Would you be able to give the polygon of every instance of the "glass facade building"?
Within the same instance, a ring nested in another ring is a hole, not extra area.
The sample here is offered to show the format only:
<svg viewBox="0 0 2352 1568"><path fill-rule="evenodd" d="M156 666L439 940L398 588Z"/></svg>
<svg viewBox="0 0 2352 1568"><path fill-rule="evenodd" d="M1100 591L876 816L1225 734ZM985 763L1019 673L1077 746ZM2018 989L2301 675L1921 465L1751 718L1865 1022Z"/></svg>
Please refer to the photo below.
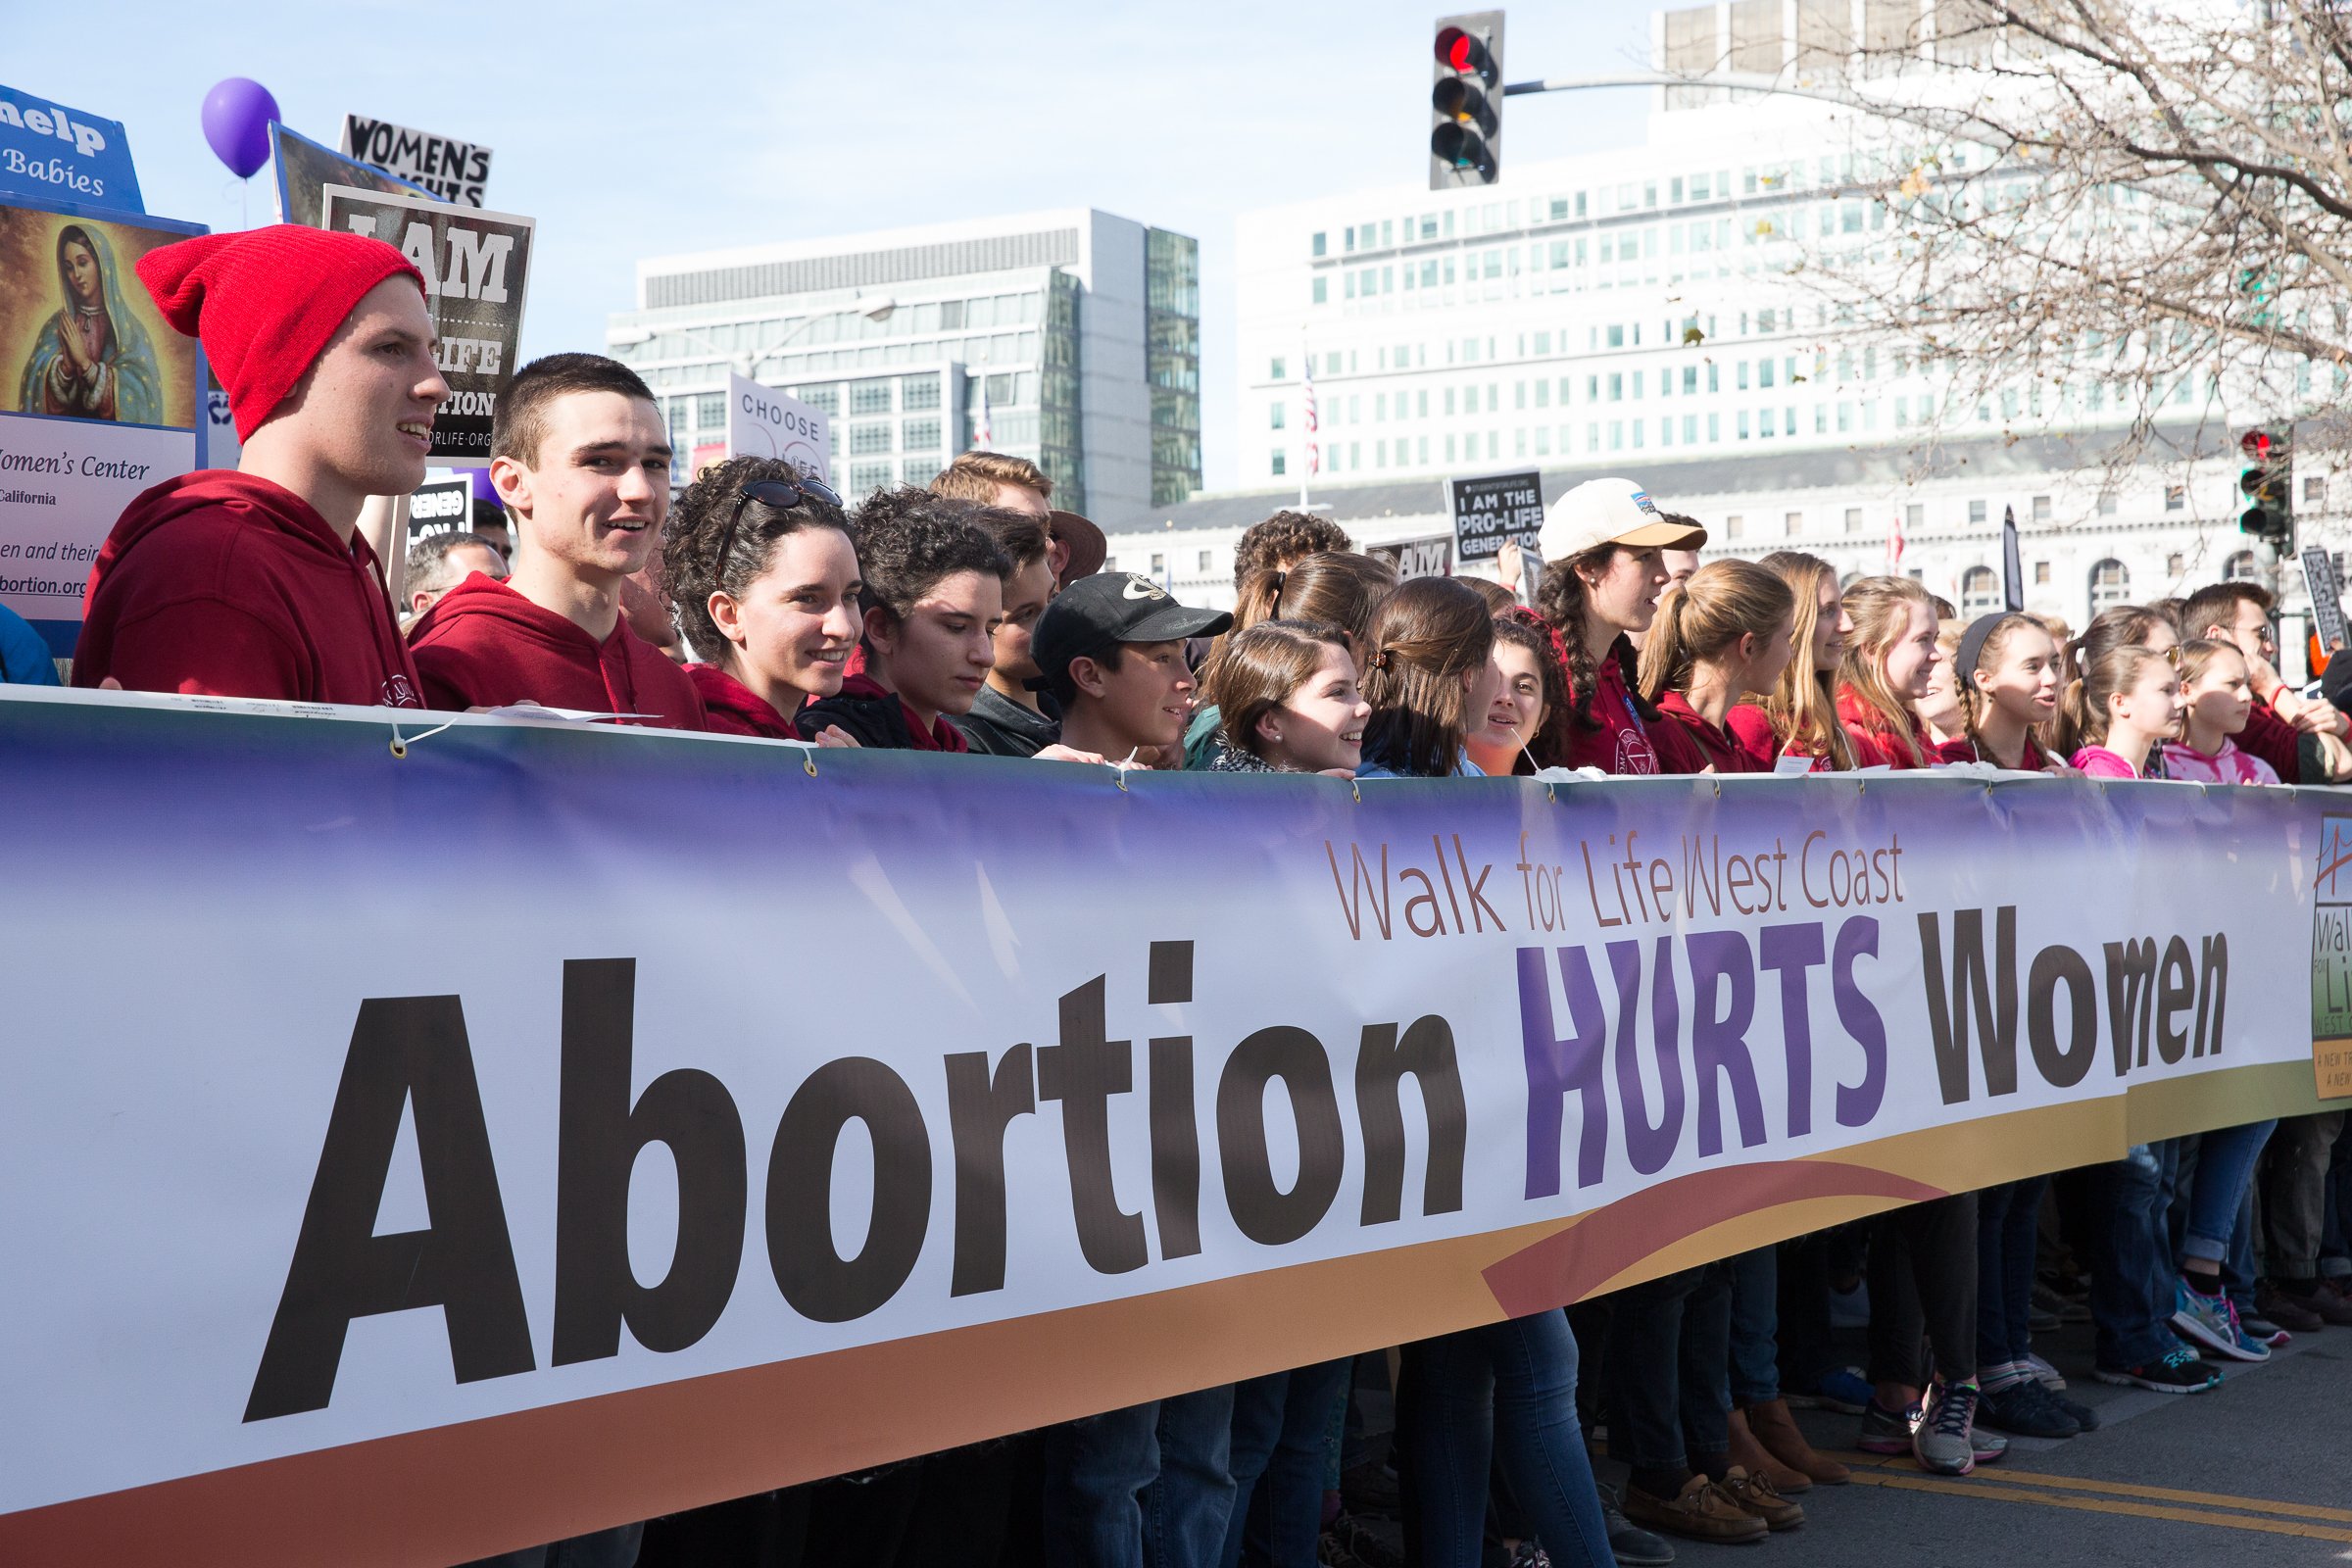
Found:
<svg viewBox="0 0 2352 1568"><path fill-rule="evenodd" d="M731 366L826 412L831 422L833 482L851 496L895 483L925 483L956 454L980 444L984 418L991 449L1034 460L1054 480L1055 504L1119 525L1163 501L1187 496L1200 487L1198 242L1088 209L640 262L637 309L612 316L616 355L638 369L662 398L678 449L708 456L724 445L724 379Z"/></svg>

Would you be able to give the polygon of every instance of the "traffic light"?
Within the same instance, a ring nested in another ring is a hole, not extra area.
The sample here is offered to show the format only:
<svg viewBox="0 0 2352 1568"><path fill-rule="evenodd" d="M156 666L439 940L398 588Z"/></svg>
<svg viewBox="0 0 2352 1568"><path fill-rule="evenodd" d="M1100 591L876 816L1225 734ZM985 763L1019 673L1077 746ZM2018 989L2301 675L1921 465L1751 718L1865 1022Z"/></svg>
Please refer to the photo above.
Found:
<svg viewBox="0 0 2352 1568"><path fill-rule="evenodd" d="M2241 436L2239 446L2248 466L2242 470L2238 486L2251 502L2239 518L2241 532L2269 543L2280 556L2290 554L2293 534L2291 484L2292 426L2280 429L2255 429Z"/></svg>
<svg viewBox="0 0 2352 1568"><path fill-rule="evenodd" d="M1435 37L1435 74L1432 98L1431 189L1492 185L1499 178L1499 144L1503 91L1501 79L1504 20L1501 10L1441 18Z"/></svg>

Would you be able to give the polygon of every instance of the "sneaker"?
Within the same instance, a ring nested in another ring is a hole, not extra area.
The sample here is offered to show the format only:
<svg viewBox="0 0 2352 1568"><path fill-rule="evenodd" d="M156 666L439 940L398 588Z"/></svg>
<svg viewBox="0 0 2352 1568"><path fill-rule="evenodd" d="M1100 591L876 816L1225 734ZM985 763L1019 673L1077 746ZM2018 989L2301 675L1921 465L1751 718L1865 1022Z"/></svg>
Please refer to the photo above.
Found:
<svg viewBox="0 0 2352 1568"><path fill-rule="evenodd" d="M1805 1522L1802 1507L1783 1496L1767 1475L1751 1472L1736 1465L1729 1468L1720 1488L1731 1500L1746 1512L1764 1521L1771 1532L1797 1528Z"/></svg>
<svg viewBox="0 0 2352 1568"><path fill-rule="evenodd" d="M1866 1281L1859 1280L1850 1292L1829 1291L1830 1320L1833 1328L1868 1328L1870 1321L1870 1299Z"/></svg>
<svg viewBox="0 0 2352 1568"><path fill-rule="evenodd" d="M1623 1494L1623 1510L1630 1521L1697 1540L1715 1542L1760 1541L1770 1533L1766 1521L1744 1510L1704 1474L1691 1476L1674 1499L1657 1498L1629 1484Z"/></svg>
<svg viewBox="0 0 2352 1568"><path fill-rule="evenodd" d="M2134 1386L2166 1394L2194 1395L2219 1387L2222 1381L2220 1373L2200 1361L2186 1348L2175 1348L2156 1360L2138 1366L2118 1368L2094 1367L2092 1375L2099 1382L2121 1386Z"/></svg>
<svg viewBox="0 0 2352 1568"><path fill-rule="evenodd" d="M1596 1485L1604 1528L1614 1561L1626 1568L1664 1568L1675 1560L1675 1549L1665 1539L1631 1522L1622 1510L1617 1493L1607 1485Z"/></svg>
<svg viewBox="0 0 2352 1568"><path fill-rule="evenodd" d="M2050 1392L2045 1387L2044 1394L2051 1405L2077 1422L2080 1431L2085 1433L2097 1430L2101 1421L2094 1408Z"/></svg>
<svg viewBox="0 0 2352 1568"><path fill-rule="evenodd" d="M1405 1560L1401 1530L1392 1522L1363 1520L1342 1511L1322 1532L1318 1544L1318 1560L1329 1568L1403 1568Z"/></svg>
<svg viewBox="0 0 2352 1568"><path fill-rule="evenodd" d="M1984 1390L1982 1417L1984 1423L2015 1436L2050 1440L2070 1439L2080 1433L2082 1425L2058 1407L2038 1381L2029 1377L1996 1390Z"/></svg>
<svg viewBox="0 0 2352 1568"><path fill-rule="evenodd" d="M2328 1323L2314 1303L2298 1298L2267 1278L2257 1285L2255 1298L2259 1315L2286 1330L2298 1333L2317 1333Z"/></svg>
<svg viewBox="0 0 2352 1568"><path fill-rule="evenodd" d="M2067 1388L2067 1380L2052 1364L2037 1354L2030 1352L2024 1359L2024 1364L2031 1369L2034 1375L2048 1391L2061 1392Z"/></svg>
<svg viewBox="0 0 2352 1568"><path fill-rule="evenodd" d="M1366 1462L1344 1472L1341 1479L1342 1504L1348 1513L1358 1515L1370 1514L1393 1518L1397 1517L1401 1505L1397 1476L1386 1463Z"/></svg>
<svg viewBox="0 0 2352 1568"><path fill-rule="evenodd" d="M2037 1280L2033 1287L2030 1298L2032 1307L2036 1313L2046 1313L2062 1324L2089 1322L2090 1314L2086 1302L2079 1298L2070 1298L2049 1285Z"/></svg>
<svg viewBox="0 0 2352 1568"><path fill-rule="evenodd" d="M1872 1387L1859 1368L1846 1367L1825 1376L1811 1390L1786 1393L1784 1401L1791 1407L1828 1409L1842 1414L1862 1414L1872 1398Z"/></svg>
<svg viewBox="0 0 2352 1568"><path fill-rule="evenodd" d="M2238 1323L2243 1333L2255 1344L2267 1347L2282 1347L2292 1342L2292 1335L2288 1330L2258 1312L2246 1312L2241 1310L2238 1315Z"/></svg>
<svg viewBox="0 0 2352 1568"><path fill-rule="evenodd" d="M2265 1362L2270 1356L2269 1348L2245 1334L2239 1324L2234 1304L2226 1295L2207 1297L2182 1282L2177 1285L2177 1305L2169 1321L2178 1334L2233 1359L2250 1362Z"/></svg>
<svg viewBox="0 0 2352 1568"><path fill-rule="evenodd" d="M1893 1412L1879 1404L1874 1397L1868 1398L1856 1446L1866 1452L1894 1455L1911 1453L1914 1432L1920 1420L1921 1406L1915 1403L1902 1413Z"/></svg>
<svg viewBox="0 0 2352 1568"><path fill-rule="evenodd" d="M1551 1560L1542 1546L1532 1540L1523 1540L1511 1552L1505 1568L1551 1568Z"/></svg>
<svg viewBox="0 0 2352 1568"><path fill-rule="evenodd" d="M1914 1458L1924 1470L1946 1475L1967 1475L1974 1470L1979 1456L1973 1427L1981 1396L1974 1384L1961 1384L1944 1388L1933 1400L1914 1433L1911 1446Z"/></svg>

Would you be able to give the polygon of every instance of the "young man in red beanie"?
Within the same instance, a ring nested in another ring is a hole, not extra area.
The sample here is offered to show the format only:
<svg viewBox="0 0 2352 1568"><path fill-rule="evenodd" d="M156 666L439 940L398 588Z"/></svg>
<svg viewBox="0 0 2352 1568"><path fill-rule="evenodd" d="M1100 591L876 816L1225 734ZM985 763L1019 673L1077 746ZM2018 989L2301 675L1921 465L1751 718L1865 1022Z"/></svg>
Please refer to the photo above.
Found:
<svg viewBox="0 0 2352 1568"><path fill-rule="evenodd" d="M197 335L228 395L243 447L238 470L200 470L148 489L124 511L94 563L73 672L75 685L368 706L420 707L415 668L397 629L379 565L355 527L367 497L410 492L423 480L434 414L449 390L434 364L434 334L417 270L393 246L369 237L285 225L191 239L147 254L137 272L176 330Z"/></svg>
<svg viewBox="0 0 2352 1568"><path fill-rule="evenodd" d="M505 583L475 573L441 599L412 627L411 644L430 708L495 708L527 701L554 708L633 714L644 725L698 730L706 726L701 700L685 671L630 629L622 612L623 586L657 550L668 504L671 452L666 427L651 392L629 368L600 356L564 353L526 365L501 399L493 421L491 480L517 526L517 548Z"/></svg>

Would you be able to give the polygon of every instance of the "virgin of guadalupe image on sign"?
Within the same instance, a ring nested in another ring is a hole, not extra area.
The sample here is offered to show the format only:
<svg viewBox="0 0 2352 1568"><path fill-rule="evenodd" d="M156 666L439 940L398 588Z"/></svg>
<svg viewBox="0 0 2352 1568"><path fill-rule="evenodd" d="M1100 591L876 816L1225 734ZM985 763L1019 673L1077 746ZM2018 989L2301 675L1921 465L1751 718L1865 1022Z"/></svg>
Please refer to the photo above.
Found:
<svg viewBox="0 0 2352 1568"><path fill-rule="evenodd" d="M148 334L127 308L121 292L122 274L103 227L71 222L59 230L55 246L60 307L42 327L24 366L18 406L23 412L152 425L166 423L161 372Z"/></svg>

